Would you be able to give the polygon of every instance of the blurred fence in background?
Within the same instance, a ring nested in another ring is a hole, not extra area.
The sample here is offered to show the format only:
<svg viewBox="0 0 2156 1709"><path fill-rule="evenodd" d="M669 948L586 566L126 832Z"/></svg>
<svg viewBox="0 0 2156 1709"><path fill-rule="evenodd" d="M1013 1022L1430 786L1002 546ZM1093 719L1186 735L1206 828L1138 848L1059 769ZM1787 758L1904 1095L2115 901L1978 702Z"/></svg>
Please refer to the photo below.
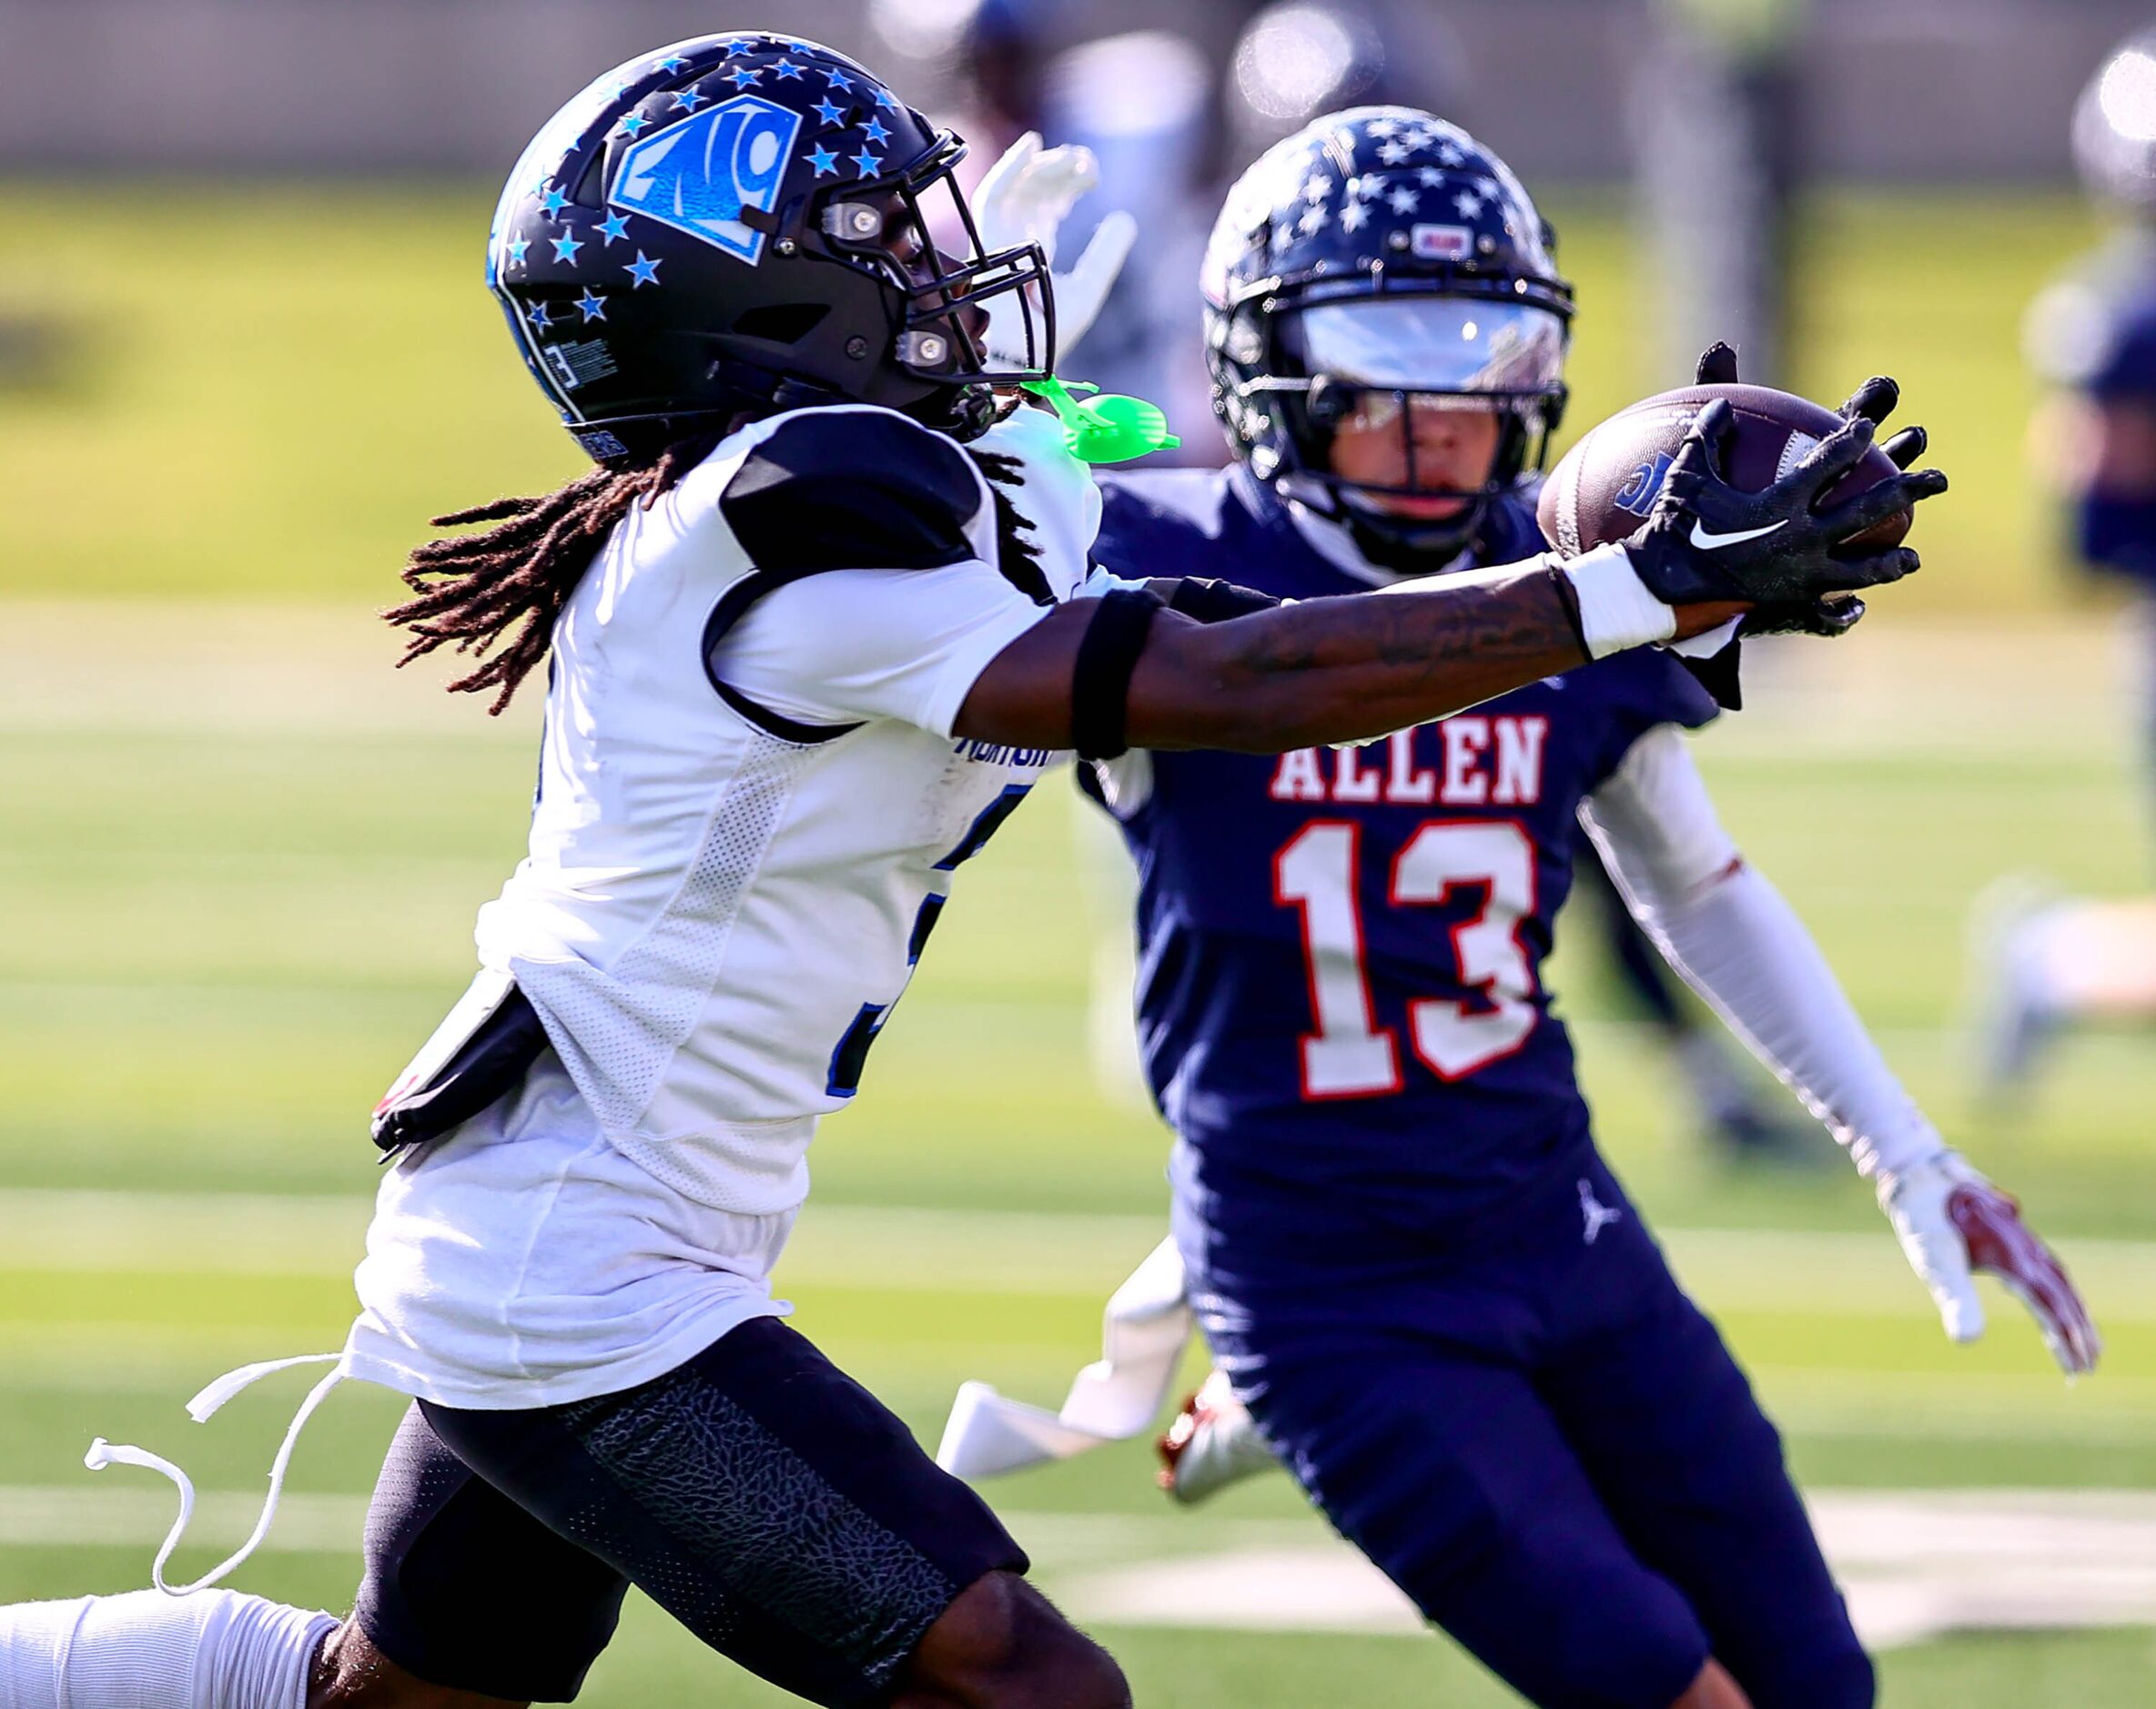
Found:
<svg viewBox="0 0 2156 1709"><path fill-rule="evenodd" d="M784 26L888 66L893 56L870 19L882 5L930 24L967 10L965 0L787 0L784 6L658 0L0 0L0 171L157 168L270 173L495 171L507 137L523 137L592 71L663 40L733 27ZM2133 0L1811 0L1798 54L1798 123L1813 174L1873 179L2058 179L2070 168L2062 114L2104 50L2151 12ZM1410 56L1443 52L1462 122L1489 133L1528 178L1608 179L1627 173L1635 72L1661 28L1653 0L1397 0L1387 41ZM1032 9L1065 45L1124 29L1168 26L1189 35L1218 62L1254 5L1248 0L1187 0L1169 16L1144 0L1034 0ZM1791 0L1693 0L1738 12Z"/></svg>

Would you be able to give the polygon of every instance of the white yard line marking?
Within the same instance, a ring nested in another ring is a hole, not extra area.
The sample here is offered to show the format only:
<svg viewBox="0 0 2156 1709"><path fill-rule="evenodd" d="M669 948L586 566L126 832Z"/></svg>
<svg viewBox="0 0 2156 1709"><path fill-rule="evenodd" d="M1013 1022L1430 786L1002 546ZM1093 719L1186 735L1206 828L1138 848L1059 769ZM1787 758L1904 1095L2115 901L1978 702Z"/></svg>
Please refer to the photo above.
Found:
<svg viewBox="0 0 2156 1709"><path fill-rule="evenodd" d="M2020 1446L2144 1449L2156 1438L2156 1379L2107 1375L2070 1392L2048 1374L2005 1375L1753 1365L1749 1372L1769 1414L1787 1434L1809 1438L2010 1443ZM147 1333L137 1326L64 1322L0 1327L0 1387L9 1391L149 1396L177 1404L211 1377L259 1355L267 1344L261 1329ZM1067 1385L1070 1360L1033 1344L1001 1347L984 1343L968 1347L975 1371L996 1377L1015 1395L1050 1405ZM939 1368L953 1356L950 1341L879 1341L876 1350L885 1360Z"/></svg>
<svg viewBox="0 0 2156 1709"><path fill-rule="evenodd" d="M779 1287L836 1287L1104 1296L1159 1239L1165 1219L1133 1214L896 1208L811 1203L778 1270ZM370 1198L0 1188L0 1268L346 1276L361 1254ZM1882 1221L1877 1232L1661 1229L1675 1268L1714 1310L1918 1319L1930 1310ZM2156 1242L2092 1239L2060 1243L2070 1266L2104 1322L2156 1322Z"/></svg>
<svg viewBox="0 0 2156 1709"><path fill-rule="evenodd" d="M2144 1451L2156 1436L2156 1380L2104 1376L2072 1390L2049 1371L2015 1376L1935 1371L1857 1370L1767 1366L1749 1369L1766 1412L1787 1432L1800 1436L1934 1441L1988 1441L2033 1447L2067 1444Z"/></svg>
<svg viewBox="0 0 2156 1709"><path fill-rule="evenodd" d="M1823 1542L1868 1643L1888 1648L1958 1630L2156 1624L2156 1494L2143 1491L1818 1492L1809 1502ZM1213 1520L1202 1514L1100 1514L1008 1512L1001 1516L1034 1554L1042 1581L1078 1619L1090 1623L1179 1627L1415 1634L1421 1619L1394 1585L1314 1521ZM154 1548L174 1512L169 1490L89 1482L77 1486L0 1486L0 1549L97 1546ZM354 1495L288 1494L265 1547L273 1552L358 1555L367 1500ZM202 1492L189 1544L224 1549L244 1536L259 1511L259 1494L238 1490Z"/></svg>
<svg viewBox="0 0 2156 1709"><path fill-rule="evenodd" d="M849 1288L1101 1301L1158 1238L1159 1224L1145 1216L877 1208L812 1205L776 1279L781 1294ZM363 1198L16 1189L0 1192L0 1267L139 1275L185 1270L242 1277L348 1278L370 1207ZM2156 1438L2156 1378L2111 1373L2069 1391L2043 1373L2002 1374L1948 1370L1857 1369L1827 1365L1757 1365L1752 1372L1769 1411L1791 1432L1810 1437L2019 1442L2134 1449ZM1696 1229L1665 1231L1677 1268L1709 1309L1726 1314L1753 1310L1929 1322L1930 1308L1883 1228L1877 1234ZM0 1320L0 1373L15 1390L183 1395L209 1375L262 1351L265 1330L244 1326ZM2156 1243L2090 1240L2066 1249L2103 1322L2156 1322ZM975 1350L978 1375L1007 1380L1038 1370L1047 1351L1033 1346ZM1060 1367L1027 1397L1051 1402L1063 1379ZM2018 1330L2016 1308L2000 1297L2000 1332ZM1093 1350L1074 1341L1068 1353L1074 1365ZM925 1360L947 1355L947 1347L922 1348Z"/></svg>
<svg viewBox="0 0 2156 1709"><path fill-rule="evenodd" d="M102 1473L97 1482L86 1471L80 1485L0 1486L0 1548L108 1546L155 1546L161 1542L177 1513L175 1492L164 1481L130 1486ZM364 1497L288 1492L281 1501L275 1526L263 1547L271 1552L359 1553L367 1503ZM248 1535L260 1512L263 1498L259 1492L200 1491L187 1536L187 1549L229 1548Z"/></svg>
<svg viewBox="0 0 2156 1709"><path fill-rule="evenodd" d="M0 1265L22 1269L178 1269L214 1274L348 1275L359 1257L370 1207L369 1199L244 1194L198 1194L56 1189L0 1190Z"/></svg>
<svg viewBox="0 0 2156 1709"><path fill-rule="evenodd" d="M1888 1649L1959 1630L2060 1628L2156 1624L2156 1495L2140 1492L1820 1492L1810 1502L1818 1532L1868 1645ZM1199 1556L1047 1575L1063 1606L1087 1623L1410 1634L1422 1631L1421 1617L1395 1586L1343 1543L1313 1538L1296 1543L1250 1542Z"/></svg>

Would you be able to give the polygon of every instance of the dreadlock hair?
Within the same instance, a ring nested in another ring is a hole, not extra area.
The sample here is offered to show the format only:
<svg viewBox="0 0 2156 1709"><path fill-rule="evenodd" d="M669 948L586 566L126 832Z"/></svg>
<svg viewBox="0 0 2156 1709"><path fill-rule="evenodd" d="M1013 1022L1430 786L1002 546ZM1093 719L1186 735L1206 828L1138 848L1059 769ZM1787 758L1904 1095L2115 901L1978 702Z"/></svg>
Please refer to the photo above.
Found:
<svg viewBox="0 0 2156 1709"><path fill-rule="evenodd" d="M430 541L413 548L400 574L414 596L383 612L385 621L412 632L398 668L453 642L457 652L480 655L479 667L448 685L450 693L497 690L488 712L498 716L549 648L554 621L612 529L638 500L647 508L707 456L722 436L706 434L675 441L649 462L593 470L542 497L510 497L430 519L433 528L457 528L492 522L487 531Z"/></svg>
<svg viewBox="0 0 2156 1709"><path fill-rule="evenodd" d="M969 449L968 454L987 481L995 510L998 570L1007 581L1040 605L1054 603L1054 597L1039 563L1039 547L1030 539L1035 524L1017 509L1007 489L1023 485L1021 466L1016 458Z"/></svg>
<svg viewBox="0 0 2156 1709"><path fill-rule="evenodd" d="M489 714L499 715L548 651L554 622L607 536L633 502L649 507L709 455L724 435L710 433L674 441L651 461L592 470L541 497L510 497L430 519L436 529L495 523L486 531L430 541L413 548L400 574L414 596L383 612L385 621L411 632L399 668L447 644L481 658L476 669L447 685L452 693L496 690ZM1053 602L1028 521L1005 490L1023 483L1016 459L968 450L988 484L995 507L999 571L1038 604Z"/></svg>

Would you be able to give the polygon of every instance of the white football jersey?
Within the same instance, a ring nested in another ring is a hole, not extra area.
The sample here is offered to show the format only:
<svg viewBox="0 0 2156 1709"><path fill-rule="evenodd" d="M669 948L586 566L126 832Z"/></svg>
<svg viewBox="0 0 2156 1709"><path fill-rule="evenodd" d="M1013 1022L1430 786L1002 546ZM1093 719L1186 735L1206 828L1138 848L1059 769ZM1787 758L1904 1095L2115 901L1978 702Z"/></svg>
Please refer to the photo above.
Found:
<svg viewBox="0 0 2156 1709"><path fill-rule="evenodd" d="M452 1407L536 1407L617 1391L670 1370L748 1317L785 1311L768 1281L808 1184L804 1154L818 1117L850 1097L868 1046L905 987L959 865L1057 755L957 740L950 726L981 668L1048 610L995 569L994 506L976 470L950 442L883 410L797 411L734 434L653 507L624 517L558 619L531 852L478 925L483 966L515 977L552 1043L515 1093L386 1170L356 1284L361 1307L343 1357L349 1374ZM1037 524L1043 598L1068 598L1083 580L1099 500L1051 417L1026 410L978 443L1021 464L1020 510ZM889 543L882 569L835 557L867 541Z"/></svg>
<svg viewBox="0 0 2156 1709"><path fill-rule="evenodd" d="M807 415L828 435L835 417L870 418L869 448L899 433L937 439L894 413L864 406L778 416L735 433L652 508L631 510L560 614L554 635L542 771L527 857L478 922L482 965L515 978L608 1139L662 1179L709 1206L761 1214L796 1205L807 1191L803 1155L816 1118L853 1096L864 1052L905 988L960 861L974 852L1056 755L954 739L950 726L980 670L1047 611L996 570L995 505L968 459L963 472L979 489L957 562L913 569L820 568L795 578L751 559L720 501L754 453ZM1024 410L977 443L1023 461L1048 592L1060 601L1083 581L1098 497L1051 417ZM740 606L745 613L707 653L714 612Z"/></svg>

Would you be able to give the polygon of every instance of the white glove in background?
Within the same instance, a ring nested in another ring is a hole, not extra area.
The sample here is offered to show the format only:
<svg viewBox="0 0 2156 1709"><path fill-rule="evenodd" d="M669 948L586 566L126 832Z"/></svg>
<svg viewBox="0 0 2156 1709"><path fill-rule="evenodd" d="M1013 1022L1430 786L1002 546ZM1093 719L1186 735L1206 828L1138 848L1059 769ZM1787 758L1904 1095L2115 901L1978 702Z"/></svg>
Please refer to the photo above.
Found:
<svg viewBox="0 0 2156 1709"><path fill-rule="evenodd" d="M1098 183L1098 168L1090 150L1074 145L1044 149L1039 133L1027 131L985 174L969 200L984 249L991 251L1029 242L1038 243L1053 267L1058 228L1077 200ZM1098 315L1136 239L1136 221L1119 209L1104 217L1084 250L1068 271L1051 274L1057 331L1057 359L1060 365ZM987 352L997 364L1016 368L1027 363L1026 341L1017 306L1007 298L988 305Z"/></svg>

